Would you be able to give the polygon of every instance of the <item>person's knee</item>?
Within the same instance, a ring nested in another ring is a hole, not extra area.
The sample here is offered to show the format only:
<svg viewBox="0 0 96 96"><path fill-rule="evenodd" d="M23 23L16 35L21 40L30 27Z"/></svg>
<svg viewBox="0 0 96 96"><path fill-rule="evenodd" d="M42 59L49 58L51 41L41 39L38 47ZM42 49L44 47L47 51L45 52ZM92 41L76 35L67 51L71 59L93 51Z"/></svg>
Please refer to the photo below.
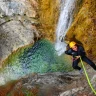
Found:
<svg viewBox="0 0 96 96"><path fill-rule="evenodd" d="M93 68L96 72L96 65L94 65Z"/></svg>
<svg viewBox="0 0 96 96"><path fill-rule="evenodd" d="M77 69L77 66L75 65L71 66L75 69Z"/></svg>

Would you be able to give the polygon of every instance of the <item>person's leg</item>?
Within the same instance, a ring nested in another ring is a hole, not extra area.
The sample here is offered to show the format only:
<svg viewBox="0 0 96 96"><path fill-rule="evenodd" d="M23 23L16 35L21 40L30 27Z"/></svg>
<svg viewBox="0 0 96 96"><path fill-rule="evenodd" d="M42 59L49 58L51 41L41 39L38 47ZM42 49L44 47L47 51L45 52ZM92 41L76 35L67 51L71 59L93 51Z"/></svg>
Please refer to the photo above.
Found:
<svg viewBox="0 0 96 96"><path fill-rule="evenodd" d="M76 59L78 60L74 60L72 66L73 68L79 70L80 72L81 69L78 65L78 64L80 60L81 59Z"/></svg>
<svg viewBox="0 0 96 96"><path fill-rule="evenodd" d="M94 70L96 70L96 66L90 59L85 56L85 57L82 58L82 60L89 64Z"/></svg>

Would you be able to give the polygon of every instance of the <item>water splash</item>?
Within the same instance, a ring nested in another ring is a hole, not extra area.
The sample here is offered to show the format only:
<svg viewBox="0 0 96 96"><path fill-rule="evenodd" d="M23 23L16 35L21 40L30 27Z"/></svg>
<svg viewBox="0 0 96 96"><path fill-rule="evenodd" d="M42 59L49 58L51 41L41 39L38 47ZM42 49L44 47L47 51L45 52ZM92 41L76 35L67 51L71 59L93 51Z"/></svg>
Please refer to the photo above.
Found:
<svg viewBox="0 0 96 96"><path fill-rule="evenodd" d="M61 11L60 15L59 20L56 31L56 41L55 48L59 56L60 55L66 50L66 43L64 42L62 42L66 34L66 33L68 30L72 22L74 9L75 8L75 4L76 0L61 0Z"/></svg>

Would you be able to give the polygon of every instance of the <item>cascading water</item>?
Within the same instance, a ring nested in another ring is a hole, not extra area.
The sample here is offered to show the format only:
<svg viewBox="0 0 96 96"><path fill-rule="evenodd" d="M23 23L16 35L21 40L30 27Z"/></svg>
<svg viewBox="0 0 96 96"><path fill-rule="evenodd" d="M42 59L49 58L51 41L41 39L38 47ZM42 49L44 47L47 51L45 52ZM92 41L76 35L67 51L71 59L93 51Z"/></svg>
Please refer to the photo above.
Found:
<svg viewBox="0 0 96 96"><path fill-rule="evenodd" d="M61 0L61 5L62 3L61 7L61 11L59 20L56 31L56 41L55 48L59 56L60 55L66 50L66 43L61 41L63 40L64 36L65 38L66 33L68 30L72 22L73 14L75 6L75 4L76 0Z"/></svg>

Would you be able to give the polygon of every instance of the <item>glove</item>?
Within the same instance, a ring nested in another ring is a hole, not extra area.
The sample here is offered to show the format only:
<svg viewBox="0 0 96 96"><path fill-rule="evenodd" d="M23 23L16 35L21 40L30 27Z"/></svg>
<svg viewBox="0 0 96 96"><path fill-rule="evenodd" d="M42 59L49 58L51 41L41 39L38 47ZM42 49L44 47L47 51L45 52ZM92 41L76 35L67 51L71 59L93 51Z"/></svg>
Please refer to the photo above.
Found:
<svg viewBox="0 0 96 96"><path fill-rule="evenodd" d="M75 56L75 60L79 59L81 57L79 56Z"/></svg>

